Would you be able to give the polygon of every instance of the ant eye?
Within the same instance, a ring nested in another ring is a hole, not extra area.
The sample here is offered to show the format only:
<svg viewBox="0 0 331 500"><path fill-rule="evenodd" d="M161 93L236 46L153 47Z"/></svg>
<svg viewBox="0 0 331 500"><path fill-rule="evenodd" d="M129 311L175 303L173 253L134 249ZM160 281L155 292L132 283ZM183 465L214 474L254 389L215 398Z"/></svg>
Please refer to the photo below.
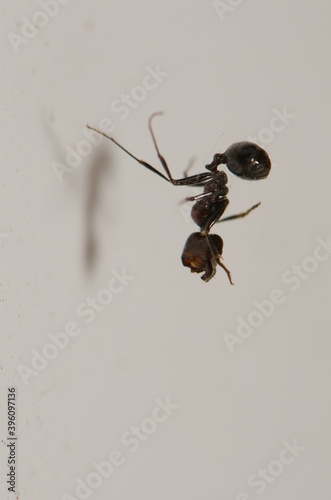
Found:
<svg viewBox="0 0 331 500"><path fill-rule="evenodd" d="M271 168L271 162L269 156L262 148L255 144L250 142L240 142L232 145L226 150L224 154L226 158L226 164L229 170L234 174L246 180L259 180L267 177Z"/></svg>

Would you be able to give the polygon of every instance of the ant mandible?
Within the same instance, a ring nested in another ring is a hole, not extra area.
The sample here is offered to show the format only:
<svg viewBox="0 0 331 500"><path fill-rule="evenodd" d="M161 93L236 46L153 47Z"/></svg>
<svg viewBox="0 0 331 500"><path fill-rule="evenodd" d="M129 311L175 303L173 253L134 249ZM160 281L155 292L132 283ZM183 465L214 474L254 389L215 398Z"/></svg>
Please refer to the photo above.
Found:
<svg viewBox="0 0 331 500"><path fill-rule="evenodd" d="M217 265L221 266L227 274L229 281L233 284L230 272L221 261L223 246L223 239L218 235L209 233L215 223L244 217L261 204L256 204L247 211L221 219L221 218L229 203L227 196L228 192L227 182L228 178L226 172L217 170L219 165L225 164L230 172L245 180L261 180L267 177L271 168L271 162L267 153L260 147L253 143L245 141L232 144L223 154L216 153L211 163L204 166L209 171L191 176L186 176L181 179L174 179L164 158L160 153L152 127L152 121L155 116L164 114L161 111L151 115L149 119L149 128L158 157L166 173L166 176L148 163L139 159L122 146L113 138L101 131L88 125L87 127L109 139L136 161L168 182L176 186L195 186L204 188L203 193L185 199L194 202L191 213L192 220L200 227L200 232L191 234L187 240L181 257L183 265L190 268L191 272L200 273L204 272L201 278L205 283L215 276Z"/></svg>

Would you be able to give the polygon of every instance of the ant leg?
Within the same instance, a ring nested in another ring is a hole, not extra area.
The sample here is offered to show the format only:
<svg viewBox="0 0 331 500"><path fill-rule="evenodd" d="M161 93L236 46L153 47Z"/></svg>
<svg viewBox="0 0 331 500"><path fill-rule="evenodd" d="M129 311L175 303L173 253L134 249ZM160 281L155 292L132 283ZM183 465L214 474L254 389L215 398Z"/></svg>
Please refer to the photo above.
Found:
<svg viewBox="0 0 331 500"><path fill-rule="evenodd" d="M173 179L170 171L165 159L160 153L154 133L152 127L152 121L154 117L160 115L164 114L161 112L156 112L151 115L149 119L149 128L155 148L159 159L169 178L170 182L174 185L199 185L209 180L213 177L210 173L206 172L192 176L188 177L184 173L185 177L181 179Z"/></svg>
<svg viewBox="0 0 331 500"><path fill-rule="evenodd" d="M169 179L156 169L145 161L141 160L136 157L122 146L114 139L103 132L99 130L88 125L86 127L102 135L113 142L114 143L127 154L132 158L148 169L164 179L169 183Z"/></svg>
<svg viewBox="0 0 331 500"><path fill-rule="evenodd" d="M210 196L217 196L219 195L221 191L217 191L213 192L201 193L201 194L186 198L179 203L182 203L196 201L203 199ZM202 186L204 186L203 184Z"/></svg>
<svg viewBox="0 0 331 500"><path fill-rule="evenodd" d="M189 161L188 165L185 170L183 174L184 179L185 178L188 178L188 173L189 171L192 167L196 159L196 157L192 157Z"/></svg>
<svg viewBox="0 0 331 500"><path fill-rule="evenodd" d="M250 213L250 212L262 204L259 202L246 211L238 214L227 217L216 222L218 223L226 221L244 217Z"/></svg>
<svg viewBox="0 0 331 500"><path fill-rule="evenodd" d="M128 155L146 168L153 172L164 179L168 182L170 182L174 185L199 185L211 179L212 175L206 172L201 174L196 175L177 180L172 179L171 174L169 179L159 171L155 168L146 162L139 159L131 153L120 144L113 138L101 131L88 125L86 127L102 135L114 143ZM166 172L169 170L164 159L162 161L162 165L166 167Z"/></svg>
<svg viewBox="0 0 331 500"><path fill-rule="evenodd" d="M205 234L209 246L214 258L217 263L226 273L228 277L229 281L231 285L235 285L233 284L231 273L220 260L222 258L221 255L217 254L217 251L208 233ZM216 273L216 269L213 266L213 269L212 274L207 278L209 279L204 278L205 275L200 278L205 280L203 281L208 281L213 277L214 277Z"/></svg>
<svg viewBox="0 0 331 500"><path fill-rule="evenodd" d="M214 176L207 172L202 172L204 173L194 175L189 177L185 177L181 179L173 179L173 184L176 185L189 185L199 187L203 187L207 181L212 179L213 177Z"/></svg>
<svg viewBox="0 0 331 500"><path fill-rule="evenodd" d="M202 193L198 195L190 197L188 197L184 199L179 202L181 204L188 202L197 201L213 195L215 195L215 193L213 192L208 192L206 193Z"/></svg>
<svg viewBox="0 0 331 500"><path fill-rule="evenodd" d="M216 262L219 263L216 261L215 263L208 262L205 266L205 272L201 277L202 280L207 283L208 282L216 275Z"/></svg>
<svg viewBox="0 0 331 500"><path fill-rule="evenodd" d="M216 261L223 269L226 272L231 285L235 285L232 281L231 273L224 265L220 260L221 256L218 254L216 249L209 235L209 232L211 228L218 220L222 215L227 207L229 203L228 199L224 197L220 201L217 209L207 222L204 227L202 234L206 236L207 241L213 256Z"/></svg>
<svg viewBox="0 0 331 500"><path fill-rule="evenodd" d="M234 282L233 284L231 273L220 260L220 257L217 261L220 266L225 271L227 275L231 285L234 285Z"/></svg>
<svg viewBox="0 0 331 500"><path fill-rule="evenodd" d="M152 121L155 116L159 116L164 114L161 112L156 112L151 115L149 119L149 128L156 151L159 159L168 176L171 183L175 184L168 166L164 158L160 153L154 133L152 127Z"/></svg>
<svg viewBox="0 0 331 500"><path fill-rule="evenodd" d="M224 197L218 201L214 211L209 218L203 227L202 231L200 232L204 235L207 235L214 224L218 221L225 211L229 203L229 202L228 198Z"/></svg>

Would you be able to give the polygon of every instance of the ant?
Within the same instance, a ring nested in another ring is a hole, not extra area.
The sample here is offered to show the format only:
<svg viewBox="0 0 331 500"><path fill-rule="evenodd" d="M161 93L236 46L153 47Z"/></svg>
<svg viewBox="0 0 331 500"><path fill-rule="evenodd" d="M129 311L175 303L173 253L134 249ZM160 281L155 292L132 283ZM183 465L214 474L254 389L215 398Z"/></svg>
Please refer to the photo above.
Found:
<svg viewBox="0 0 331 500"><path fill-rule="evenodd" d="M231 274L221 261L223 246L223 239L218 235L209 233L215 223L244 217L261 204L259 202L246 211L220 220L229 203L227 196L228 192L227 182L228 178L226 172L218 170L218 166L225 164L230 172L245 180L261 180L267 177L271 168L271 162L267 153L259 146L253 143L245 141L232 144L223 154L217 153L213 156L213 161L205 166L207 171L193 176L188 176L186 171L183 179L174 179L164 158L160 153L152 127L152 121L155 116L162 115L162 111L151 115L149 119L149 128L158 157L165 171L165 175L145 161L139 159L118 143L115 139L100 131L88 125L87 127L109 139L136 161L168 182L176 186L195 186L204 188L203 193L185 199L194 203L191 213L192 220L200 227L200 232L191 234L187 240L181 257L183 265L190 268L191 272L200 273L204 272L201 278L205 283L215 276L217 265L221 266L227 274L229 281L233 285Z"/></svg>

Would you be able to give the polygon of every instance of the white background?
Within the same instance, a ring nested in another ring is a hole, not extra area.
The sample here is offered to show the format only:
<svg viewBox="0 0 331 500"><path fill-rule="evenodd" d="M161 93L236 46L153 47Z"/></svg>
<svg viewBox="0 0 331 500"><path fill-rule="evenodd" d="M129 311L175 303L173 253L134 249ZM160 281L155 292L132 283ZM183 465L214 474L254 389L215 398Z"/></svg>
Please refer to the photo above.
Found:
<svg viewBox="0 0 331 500"><path fill-rule="evenodd" d="M6 441L6 388L15 383L18 393L18 488L20 500L56 500L66 493L75 498L76 477L84 480L94 470L90 463L104 461L112 450L121 450L126 461L89 498L143 499L240 500L241 491L251 499L279 500L329 498L330 418L330 254L293 292L281 276L313 255L320 237L326 241L330 232L330 134L329 1L244 0L220 17L211 1L185 0L69 1L35 36L14 50L7 33L21 33L25 17L30 20L41 9L37 1L4 0L1 51L2 99L0 119L2 158L0 191L1 275L1 403L2 439ZM146 125L151 112L163 110L166 115L155 120L155 133L175 178L179 178L191 157L197 156L193 172L200 172L216 152L223 152L231 143L255 136L268 127L276 109L295 115L281 131L273 134L268 144L259 143L268 151L274 165L268 179L257 183L240 180L229 173L230 202L227 215L244 210L260 200L262 205L246 218L215 227L224 240L223 257L236 285L231 287L222 268L208 285L181 265L180 256L187 236L197 228L182 212L178 201L197 191L171 186L139 165L105 139L102 148L107 157L98 186L98 196L93 220L99 254L88 277L84 264L85 218L90 175L96 150L60 183L52 166L54 161L65 163L66 146L77 147L87 122L97 126L104 117L114 120L114 137L131 151L160 169ZM16 368L20 365L31 367L32 349L42 352L50 332L59 333L68 321L77 321L82 331L47 367L24 383ZM120 443L122 434L151 415L157 398L168 398L180 407L133 453ZM252 302L268 299L275 288L284 292L284 302L231 353L224 339L225 332L237 335L238 317L245 319L257 308ZM89 325L75 313L77 305L107 286L112 270L123 271L135 277ZM306 449L260 494L247 483L249 476L279 457L284 441L295 441ZM142 83L148 65L169 74L123 121L111 108L112 103ZM7 450L1 442L1 498L15 498L5 490Z"/></svg>

